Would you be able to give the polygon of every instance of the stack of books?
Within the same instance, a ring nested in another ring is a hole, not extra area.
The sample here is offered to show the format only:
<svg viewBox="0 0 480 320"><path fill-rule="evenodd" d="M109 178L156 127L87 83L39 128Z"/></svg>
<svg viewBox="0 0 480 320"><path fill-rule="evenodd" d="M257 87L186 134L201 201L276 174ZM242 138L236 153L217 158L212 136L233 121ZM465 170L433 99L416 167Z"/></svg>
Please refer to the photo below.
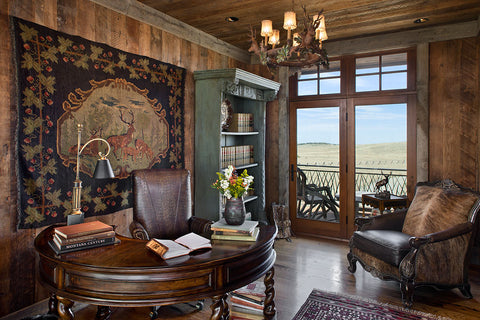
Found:
<svg viewBox="0 0 480 320"><path fill-rule="evenodd" d="M115 232L112 226L106 224L100 221L92 221L83 223L58 227L54 228L54 232L53 239L49 241L50 247L54 250L56 254L60 254L80 250L93 248L118 243L119 241L115 236Z"/></svg>
<svg viewBox="0 0 480 320"><path fill-rule="evenodd" d="M238 146L229 146L221 147L221 165L223 169L229 165L238 166L254 163L254 158L253 145L240 145Z"/></svg>
<svg viewBox="0 0 480 320"><path fill-rule="evenodd" d="M228 130L231 132L253 132L253 114L251 113L234 113L232 116L232 122L230 125Z"/></svg>
<svg viewBox="0 0 480 320"><path fill-rule="evenodd" d="M257 320L264 319L263 314L264 303L265 295L265 286L261 280L258 280L246 286L236 290L230 293L231 311L231 320Z"/></svg>
<svg viewBox="0 0 480 320"><path fill-rule="evenodd" d="M259 232L258 221L247 220L246 219L242 225L230 225L226 223L225 218L212 224L211 229L213 232L211 239L222 240L250 241L256 241Z"/></svg>

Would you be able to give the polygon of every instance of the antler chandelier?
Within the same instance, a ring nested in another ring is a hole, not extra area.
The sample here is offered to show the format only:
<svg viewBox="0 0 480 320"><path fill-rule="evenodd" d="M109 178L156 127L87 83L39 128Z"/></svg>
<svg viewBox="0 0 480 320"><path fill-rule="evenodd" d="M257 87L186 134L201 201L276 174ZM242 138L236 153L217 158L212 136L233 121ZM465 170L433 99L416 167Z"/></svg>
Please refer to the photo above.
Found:
<svg viewBox="0 0 480 320"><path fill-rule="evenodd" d="M306 11L306 7L302 6L304 13L303 31L294 34L292 39L292 30L297 29L296 14L293 10L293 0L292 3L292 10L284 13L284 23L283 28L287 30L287 39L284 45L280 47L280 31L272 28L272 20L262 20L261 36L265 39L258 45L255 32L250 26L250 35L251 45L248 51L254 53L259 56L261 63L269 67L286 66L297 68L301 68L316 65L322 65L328 68L329 63L326 50L322 46L322 42L328 39L325 23L325 18L323 14L323 9L316 15L310 18Z"/></svg>

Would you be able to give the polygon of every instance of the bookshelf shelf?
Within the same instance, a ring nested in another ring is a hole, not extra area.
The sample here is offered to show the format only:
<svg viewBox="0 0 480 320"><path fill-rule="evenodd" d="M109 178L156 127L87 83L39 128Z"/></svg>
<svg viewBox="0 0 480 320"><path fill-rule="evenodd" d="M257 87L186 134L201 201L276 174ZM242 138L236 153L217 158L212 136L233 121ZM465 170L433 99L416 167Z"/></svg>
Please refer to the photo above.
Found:
<svg viewBox="0 0 480 320"><path fill-rule="evenodd" d="M221 171L231 163L238 171L246 169L248 173L254 177L253 189L256 195L245 197L245 204L247 212L251 212L253 220L265 221L265 125L266 103L276 98L280 84L276 82L245 71L240 69L221 69L221 70L194 71L195 87L195 171L194 184L195 194L194 205L195 215L201 217L217 221L222 217L222 203L224 202L220 193L211 187L217 176L216 172ZM233 119L230 127L222 126L222 104L230 106ZM235 120L235 114L239 115Z"/></svg>
<svg viewBox="0 0 480 320"><path fill-rule="evenodd" d="M260 133L257 131L253 132L221 132L221 135L225 135L226 136L230 135L235 136L252 135L257 135Z"/></svg>

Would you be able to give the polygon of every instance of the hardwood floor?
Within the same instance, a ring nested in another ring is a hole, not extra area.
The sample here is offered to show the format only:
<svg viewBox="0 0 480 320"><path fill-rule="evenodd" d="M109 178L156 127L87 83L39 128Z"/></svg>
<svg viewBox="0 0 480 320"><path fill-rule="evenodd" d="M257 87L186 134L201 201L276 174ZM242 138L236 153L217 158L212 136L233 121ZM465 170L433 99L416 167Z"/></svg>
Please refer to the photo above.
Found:
<svg viewBox="0 0 480 320"><path fill-rule="evenodd" d="M399 286L396 282L381 281L367 273L359 264L355 274L351 274L347 269L346 255L348 251L348 242L324 239L296 237L290 242L283 240L277 240L275 246L277 257L275 268L275 280L277 316L277 320L291 320L306 299L313 288L339 293L358 296L390 304L401 305L401 297ZM414 305L413 309L455 319L480 319L480 272L477 268L470 271L470 282L474 299L464 299L458 289L440 292L428 287L418 289L415 294ZM183 304L183 312L170 307L160 308L159 319L181 320L185 319L200 320L208 319L210 315L209 301L206 301L204 311L193 311ZM119 320L148 319L150 308L114 308L111 320ZM93 320L97 308L90 306L75 312L75 320Z"/></svg>

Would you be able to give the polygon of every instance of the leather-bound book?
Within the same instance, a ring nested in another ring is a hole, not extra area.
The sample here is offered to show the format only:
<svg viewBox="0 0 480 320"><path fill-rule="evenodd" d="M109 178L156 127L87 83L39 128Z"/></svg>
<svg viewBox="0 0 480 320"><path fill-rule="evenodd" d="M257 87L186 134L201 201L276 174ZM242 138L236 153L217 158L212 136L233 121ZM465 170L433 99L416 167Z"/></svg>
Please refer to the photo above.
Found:
<svg viewBox="0 0 480 320"><path fill-rule="evenodd" d="M113 227L104 223L100 221L92 221L78 224L63 226L55 228L55 232L64 238L68 239L83 236L104 232L113 230Z"/></svg>

